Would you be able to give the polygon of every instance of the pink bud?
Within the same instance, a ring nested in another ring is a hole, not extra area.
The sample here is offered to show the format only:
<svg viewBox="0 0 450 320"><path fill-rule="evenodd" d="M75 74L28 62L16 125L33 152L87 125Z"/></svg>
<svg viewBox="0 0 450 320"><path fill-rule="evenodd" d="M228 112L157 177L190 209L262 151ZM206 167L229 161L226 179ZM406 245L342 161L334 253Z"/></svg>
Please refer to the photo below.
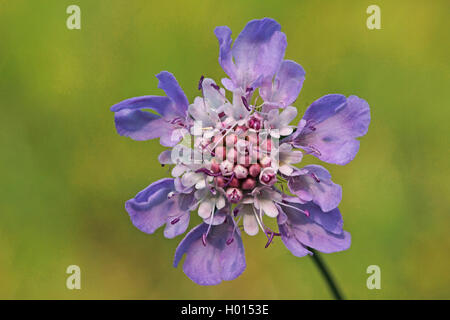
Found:
<svg viewBox="0 0 450 320"><path fill-rule="evenodd" d="M261 144L261 148L266 151L269 152L271 152L272 146L272 141L269 139L265 139Z"/></svg>
<svg viewBox="0 0 450 320"><path fill-rule="evenodd" d="M259 138L257 134L253 132L247 135L247 139L249 143L253 144L253 146L257 146L259 141Z"/></svg>
<svg viewBox="0 0 450 320"><path fill-rule="evenodd" d="M215 135L212 139L212 142L215 143L219 143L223 141L223 136L220 134Z"/></svg>
<svg viewBox="0 0 450 320"><path fill-rule="evenodd" d="M238 139L237 140L237 135L233 133L230 133L225 137L226 145L227 148L233 148L236 143Z"/></svg>
<svg viewBox="0 0 450 320"><path fill-rule="evenodd" d="M271 186L275 184L277 182L276 173L274 169L270 167L269 167L262 170L260 175L259 178L260 183L265 184L263 185Z"/></svg>
<svg viewBox="0 0 450 320"><path fill-rule="evenodd" d="M211 164L211 170L213 173L217 173L220 172L220 167L216 160L214 159L212 159Z"/></svg>
<svg viewBox="0 0 450 320"><path fill-rule="evenodd" d="M261 168L259 164L252 164L249 169L249 174L253 177L257 177L259 174L261 170Z"/></svg>
<svg viewBox="0 0 450 320"><path fill-rule="evenodd" d="M226 184L226 180L222 177L215 177L214 179L216 183L217 186L223 188Z"/></svg>
<svg viewBox="0 0 450 320"><path fill-rule="evenodd" d="M257 113L255 113L249 120L247 124L248 127L253 129L256 130L260 130L262 127L263 118Z"/></svg>
<svg viewBox="0 0 450 320"><path fill-rule="evenodd" d="M243 195L242 191L236 188L228 188L226 191L226 195L228 200L232 203L237 203L242 200L243 196Z"/></svg>
<svg viewBox="0 0 450 320"><path fill-rule="evenodd" d="M236 150L240 155L247 154L249 153L248 146L248 141L242 140L244 139L238 139L235 145L236 149Z"/></svg>
<svg viewBox="0 0 450 320"><path fill-rule="evenodd" d="M255 180L251 178L248 178L244 180L242 184L242 189L246 190L250 190L254 189L256 185L256 181Z"/></svg>
<svg viewBox="0 0 450 320"><path fill-rule="evenodd" d="M215 155L215 158L220 161L224 160L225 158L226 152L226 148L222 146L217 146L214 151Z"/></svg>
<svg viewBox="0 0 450 320"><path fill-rule="evenodd" d="M239 132L243 132L247 131L247 127L245 126L237 126L235 130L235 131L239 133Z"/></svg>
<svg viewBox="0 0 450 320"><path fill-rule="evenodd" d="M251 160L250 156L246 155L243 155L239 157L237 163L245 167L246 167L250 166L251 162Z"/></svg>
<svg viewBox="0 0 450 320"><path fill-rule="evenodd" d="M237 154L238 156L236 149L232 148L233 149L229 149L227 153L227 160L231 162L236 162L237 160Z"/></svg>
<svg viewBox="0 0 450 320"><path fill-rule="evenodd" d="M248 175L248 169L243 166L239 164L234 167L234 168L235 177L238 179L242 179L247 177Z"/></svg>
<svg viewBox="0 0 450 320"><path fill-rule="evenodd" d="M232 172L234 167L233 163L227 160L224 160L220 165L220 169L222 173L224 176L231 175Z"/></svg>
<svg viewBox="0 0 450 320"><path fill-rule="evenodd" d="M233 177L228 185L228 186L236 188L239 187L240 184L238 179L235 177Z"/></svg>
<svg viewBox="0 0 450 320"><path fill-rule="evenodd" d="M271 161L270 157L266 156L263 156L261 160L259 161L261 166L261 167L266 168L270 166L271 165Z"/></svg>

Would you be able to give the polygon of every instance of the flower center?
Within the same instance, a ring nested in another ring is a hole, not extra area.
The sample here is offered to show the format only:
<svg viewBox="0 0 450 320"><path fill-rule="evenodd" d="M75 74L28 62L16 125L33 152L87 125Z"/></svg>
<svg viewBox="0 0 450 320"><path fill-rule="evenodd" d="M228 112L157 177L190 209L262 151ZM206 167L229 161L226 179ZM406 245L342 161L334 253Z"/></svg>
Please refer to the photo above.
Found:
<svg viewBox="0 0 450 320"><path fill-rule="evenodd" d="M252 190L259 186L271 186L277 182L277 171L271 167L272 163L271 153L272 149L272 142L267 134L264 134L261 130L263 126L263 117L256 112L249 117L245 124L233 126L229 125L225 127L215 135L209 138L203 143L205 152L209 152L212 158L205 168L197 170L197 172L202 172L214 178L214 187L223 189L228 200L232 203L237 203L241 201L245 195L252 192ZM223 121L225 115L221 115L221 121Z"/></svg>

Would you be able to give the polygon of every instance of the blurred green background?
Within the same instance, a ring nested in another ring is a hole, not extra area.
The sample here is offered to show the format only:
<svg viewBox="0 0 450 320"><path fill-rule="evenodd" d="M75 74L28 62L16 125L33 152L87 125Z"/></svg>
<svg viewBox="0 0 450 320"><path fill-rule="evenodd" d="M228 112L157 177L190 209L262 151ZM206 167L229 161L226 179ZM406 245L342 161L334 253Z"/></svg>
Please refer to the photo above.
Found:
<svg viewBox="0 0 450 320"><path fill-rule="evenodd" d="M450 98L449 1L162 1L73 1L0 1L0 92L1 96L0 163L0 298L49 299L301 299L332 298L310 258L295 258L277 238L272 247L264 250L265 236L244 237L248 267L238 279L212 287L201 287L190 281L179 268L172 268L173 253L182 236L172 240L165 239L160 229L153 235L146 235L132 226L123 203L152 182L169 174L158 165L157 156L163 149L157 141L137 142L116 134L110 106L126 98L148 94L161 94L154 75L163 70L173 72L191 102L196 95L198 79L203 74L219 81L225 75L218 63L218 43L212 31L216 25L229 25L235 38L249 20L267 16L278 20L288 39L286 57L301 64L307 73L302 92L296 103L300 116L311 102L328 93L355 94L367 100L371 106L372 122L355 160L346 166L324 165L332 172L334 182L343 185L344 197L340 206L347 230L352 233L352 246L348 251L323 256L347 297L353 299L450 298L450 265L449 136ZM82 290L68 290L65 285L67 265L80 265L82 274ZM75 3L81 7L81 30L67 30L66 7ZM366 9L372 3L381 7L382 30L368 30ZM367 290L368 265L380 265L382 290ZM190 225L200 222L196 215Z"/></svg>

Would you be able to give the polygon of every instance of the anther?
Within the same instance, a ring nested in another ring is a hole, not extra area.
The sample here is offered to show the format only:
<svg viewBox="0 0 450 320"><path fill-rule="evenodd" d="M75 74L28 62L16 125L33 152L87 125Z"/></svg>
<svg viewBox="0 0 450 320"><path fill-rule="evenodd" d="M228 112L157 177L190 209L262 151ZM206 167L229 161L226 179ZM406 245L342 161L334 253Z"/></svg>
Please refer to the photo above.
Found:
<svg viewBox="0 0 450 320"><path fill-rule="evenodd" d="M202 236L202 242L205 247L206 247L206 234L205 232Z"/></svg>
<svg viewBox="0 0 450 320"><path fill-rule="evenodd" d="M198 90L201 90L202 88L202 83L204 79L204 78L203 74L200 78L198 85Z"/></svg>
<svg viewBox="0 0 450 320"><path fill-rule="evenodd" d="M174 219L171 221L172 226L173 225L179 222L180 220L180 218L178 217Z"/></svg>
<svg viewBox="0 0 450 320"><path fill-rule="evenodd" d="M204 173L209 176L219 176L222 174L219 172L216 173L211 171L206 168L201 168L197 170L194 172L199 173Z"/></svg>
<svg viewBox="0 0 450 320"><path fill-rule="evenodd" d="M309 145L308 148L310 148L313 154L314 153L315 153L319 156L320 156L322 155L320 151L318 149L311 145Z"/></svg>
<svg viewBox="0 0 450 320"><path fill-rule="evenodd" d="M233 238L229 238L228 240L227 238L226 244L229 245L235 240Z"/></svg>
<svg viewBox="0 0 450 320"><path fill-rule="evenodd" d="M241 96L242 101L247 110L250 111L250 109L247 99L243 96Z"/></svg>
<svg viewBox="0 0 450 320"><path fill-rule="evenodd" d="M211 87L212 87L218 91L220 90L220 88L217 84L213 83L211 83Z"/></svg>

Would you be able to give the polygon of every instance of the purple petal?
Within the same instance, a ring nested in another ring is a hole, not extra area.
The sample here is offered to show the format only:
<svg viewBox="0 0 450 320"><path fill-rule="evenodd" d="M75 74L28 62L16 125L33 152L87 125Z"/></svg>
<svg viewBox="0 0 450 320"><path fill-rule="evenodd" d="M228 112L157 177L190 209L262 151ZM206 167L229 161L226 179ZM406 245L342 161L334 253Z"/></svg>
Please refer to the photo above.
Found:
<svg viewBox="0 0 450 320"><path fill-rule="evenodd" d="M224 70L230 77L236 87L241 87L244 91L249 87L255 88L260 85L259 82L268 77L272 77L278 69L284 56L285 50L287 44L285 35L279 31L281 28L277 22L269 18L265 18L260 20L253 20L249 22L238 36L230 52L231 38L230 39L231 31L226 27L220 27L216 28L215 33L219 40L220 50L220 55L219 60ZM234 58L234 65L232 58ZM225 87L231 87L230 85Z"/></svg>
<svg viewBox="0 0 450 320"><path fill-rule="evenodd" d="M148 112L137 110L123 109L123 110L116 112L114 116L115 121L115 125L118 133L122 136L126 136L139 141L147 140L159 137L161 132L155 129L158 127L166 125L166 123L162 120L160 116Z"/></svg>
<svg viewBox="0 0 450 320"><path fill-rule="evenodd" d="M173 147L179 143L182 139L183 135L180 134L180 130L176 130L180 128L178 128L170 123L165 122L160 122L157 127L156 125L151 128L158 133L157 134L160 138L160 144L163 146L169 147Z"/></svg>
<svg viewBox="0 0 450 320"><path fill-rule="evenodd" d="M172 149L170 149L163 151L158 157L158 161L163 165L170 164L174 164L174 162L172 160Z"/></svg>
<svg viewBox="0 0 450 320"><path fill-rule="evenodd" d="M293 233L289 231L289 226L287 225L288 217L281 208L281 207L277 205L279 212L277 219L278 226L279 232L281 236L282 241L286 247L293 255L297 257L301 257L305 256L309 254L312 255L312 253L296 239Z"/></svg>
<svg viewBox="0 0 450 320"><path fill-rule="evenodd" d="M226 26L221 26L215 28L214 32L219 42L219 62L226 74L228 74L231 78L235 78L236 68L232 60L231 49L231 45L232 41L231 37L232 31Z"/></svg>
<svg viewBox="0 0 450 320"><path fill-rule="evenodd" d="M310 247L325 253L329 253L341 251L348 249L351 243L351 237L349 233L345 231L339 234L329 232L321 225L317 223L311 218L291 208L282 208L288 219L284 219L284 223L279 226L282 233L288 238L285 243L289 243L288 249L292 251L291 248L294 250L293 254L295 255L299 249L298 245L296 241L306 247ZM324 215L328 215L328 213L321 213Z"/></svg>
<svg viewBox="0 0 450 320"><path fill-rule="evenodd" d="M260 89L260 94L264 101L279 104L285 107L291 105L297 98L301 90L305 76L305 71L300 65L292 61L284 60L281 65L272 84L272 77L266 79L263 85Z"/></svg>
<svg viewBox="0 0 450 320"><path fill-rule="evenodd" d="M111 111L116 112L123 110L129 110L150 109L155 111L161 115L166 115L171 109L172 101L168 97L158 96L139 96L141 97L136 97L124 100L114 105L110 108Z"/></svg>
<svg viewBox="0 0 450 320"><path fill-rule="evenodd" d="M137 97L125 100L111 107L111 111L115 112L115 122L117 131L121 135L129 137L135 140L147 140L159 137L162 145L170 147L174 146L180 141L182 137L179 133L179 129L185 125L185 121L188 103L187 99L174 77L168 72L164 71L157 75L159 81L159 87L165 91L168 97L152 96L147 96ZM142 109L151 109L159 114L148 112Z"/></svg>
<svg viewBox="0 0 450 320"><path fill-rule="evenodd" d="M185 220L189 213L180 209L178 194L171 197L168 194L174 191L174 184L173 179L167 178L153 183L137 194L135 198L131 199L126 202L125 207L130 216L133 225L143 232L151 234L157 229L165 224L170 222L177 218L180 218L180 226L172 228L168 227L167 235L173 237L184 232L188 226L189 217Z"/></svg>
<svg viewBox="0 0 450 320"><path fill-rule="evenodd" d="M209 224L215 225L219 225L224 223L226 219L229 214L230 208L226 207L223 208L219 210L214 213L214 216L211 215L211 216L205 219L204 218L204 223Z"/></svg>
<svg viewBox="0 0 450 320"><path fill-rule="evenodd" d="M308 255L312 255L312 253L306 248L297 240L293 234L288 231L288 227L285 225L279 225L279 232L281 235L281 239L284 244L289 251L295 256L298 257L302 257Z"/></svg>
<svg viewBox="0 0 450 320"><path fill-rule="evenodd" d="M299 169L300 174L289 177L288 182L288 187L291 192L299 197L303 202L311 201L320 206L323 211L327 212L337 207L342 199L342 189L340 185L336 184L331 181L331 176L327 170L321 166L317 165L309 165L300 170Z"/></svg>
<svg viewBox="0 0 450 320"><path fill-rule="evenodd" d="M336 164L344 165L351 161L355 156L359 149L359 141L354 138L366 135L370 121L370 111L369 106L366 101L355 96L346 97L342 95L332 94L323 97L314 102L307 110L303 118L305 126L294 134L291 139L294 145L310 152L323 161Z"/></svg>
<svg viewBox="0 0 450 320"><path fill-rule="evenodd" d="M173 101L175 106L173 111L180 116L185 117L189 103L187 98L174 76L170 73L166 71L163 71L156 75L159 81L158 88L164 90L167 96Z"/></svg>
<svg viewBox="0 0 450 320"><path fill-rule="evenodd" d="M197 199L195 197L195 190L189 193L182 193L178 194L178 196L179 206L182 211L191 211L195 209L197 203Z"/></svg>
<svg viewBox="0 0 450 320"><path fill-rule="evenodd" d="M165 220L167 221L166 226L164 230L164 236L169 239L171 239L185 232L189 225L190 215L191 214L184 214L180 215L178 214L180 213L176 211L173 213L178 213L174 216L173 216L169 214L169 221Z"/></svg>
<svg viewBox="0 0 450 320"><path fill-rule="evenodd" d="M180 243L176 251L174 261L174 267L176 267L185 253L187 255L183 265L183 269L186 275L193 281L201 285L215 285L224 280L231 280L236 278L244 271L246 266L244 250L241 238L237 230L234 233L233 240L230 244L226 244L227 240L231 238L233 233L233 226L232 222L226 222L217 226L212 226L206 240L206 247L202 241L202 236L208 230L208 225L204 223L192 229Z"/></svg>
<svg viewBox="0 0 450 320"><path fill-rule="evenodd" d="M294 203L290 202L289 205L297 208L301 210L309 213L308 218L314 222L320 225L327 231L338 235L342 234L343 230L343 220L340 212L338 208L335 208L329 212L325 212L320 209L320 207L311 202L304 204L298 203ZM283 210L288 211L294 214L297 212L295 209L287 207L283 207Z"/></svg>

